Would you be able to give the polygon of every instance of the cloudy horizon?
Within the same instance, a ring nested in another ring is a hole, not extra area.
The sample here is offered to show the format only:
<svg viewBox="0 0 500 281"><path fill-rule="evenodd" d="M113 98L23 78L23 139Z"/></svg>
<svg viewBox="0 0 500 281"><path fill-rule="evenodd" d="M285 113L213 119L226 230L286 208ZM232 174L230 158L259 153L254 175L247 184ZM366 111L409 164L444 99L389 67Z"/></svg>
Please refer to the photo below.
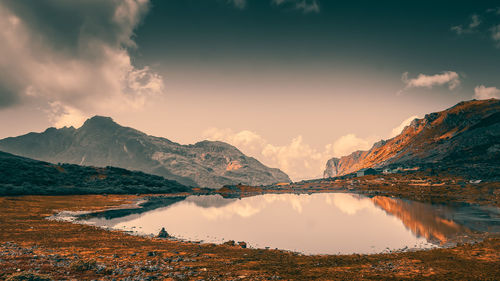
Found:
<svg viewBox="0 0 500 281"><path fill-rule="evenodd" d="M280 168L295 180L320 177L326 160L369 148L377 141L394 137L416 117L445 109L463 100L500 98L500 9L494 1L468 3L420 1L418 5L391 1L382 4L365 1L363 5L317 0L131 0L117 1L81 0L77 1L47 0L32 2L21 0L7 0L0 3L0 72L0 138L44 130L48 127L79 126L88 118L95 115L110 116L120 124L184 144L194 143L204 139L225 141L269 166Z"/></svg>

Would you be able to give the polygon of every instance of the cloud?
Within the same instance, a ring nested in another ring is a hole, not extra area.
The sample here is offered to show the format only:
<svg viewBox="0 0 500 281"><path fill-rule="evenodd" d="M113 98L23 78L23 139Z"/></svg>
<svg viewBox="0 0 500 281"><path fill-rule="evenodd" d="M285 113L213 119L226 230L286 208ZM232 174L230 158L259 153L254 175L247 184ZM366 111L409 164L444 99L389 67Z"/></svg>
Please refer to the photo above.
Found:
<svg viewBox="0 0 500 281"><path fill-rule="evenodd" d="M499 89L495 87L485 87L484 85L480 85L480 86L475 87L474 92L474 98L477 99L481 100L484 99L492 99L490 98L500 99L500 89Z"/></svg>
<svg viewBox="0 0 500 281"><path fill-rule="evenodd" d="M284 145L278 145L272 144L257 133L247 130L237 132L227 129L209 128L203 134L203 138L210 140L214 140L223 141L235 146L247 155L254 157L267 166L279 168L289 175L293 180L297 180L321 177L326 161L332 157L338 157L346 155L354 151L359 150L369 149L373 143L380 139L376 137L360 138L353 134L348 134L341 137L332 143L325 145L323 149L316 149L304 142L304 138L299 135L290 140L290 142Z"/></svg>
<svg viewBox="0 0 500 281"><path fill-rule="evenodd" d="M490 8L485 11L488 13L493 13L499 15L500 15L500 7L495 7L497 8Z"/></svg>
<svg viewBox="0 0 500 281"><path fill-rule="evenodd" d="M235 6L236 8L240 9L244 9L246 7L247 1L245 0L227 0L228 3Z"/></svg>
<svg viewBox="0 0 500 281"><path fill-rule="evenodd" d="M214 140L223 141L235 146L247 155L255 157L266 165L272 167L278 167L295 180L307 178L320 175L323 164L326 159L323 154L310 146L303 141L303 137L299 135L291 140L290 143L283 145L275 145L270 143L257 133L247 130L237 132L227 129L210 128L204 131L203 138L210 140Z"/></svg>
<svg viewBox="0 0 500 281"><path fill-rule="evenodd" d="M475 14L471 15L470 19L470 23L466 25L459 25L451 27L451 31L457 34L457 35L461 35L477 33L482 35L482 37L487 37L492 39L495 43L497 48L500 48L500 26L498 23L498 15L500 15L500 6L495 8L491 8L480 14L481 15Z"/></svg>
<svg viewBox="0 0 500 281"><path fill-rule="evenodd" d="M319 173L321 170L318 166L317 162L324 162L322 153L303 142L303 137L299 135L291 140L289 144L281 146L276 146L268 143L263 149L261 153L264 158L271 163L275 163L276 166L279 167L285 171L289 171L293 178L306 178Z"/></svg>
<svg viewBox="0 0 500 281"><path fill-rule="evenodd" d="M244 154L254 157L269 167L275 167L279 168L290 176L295 181L303 179L318 178L322 177L324 166L327 160L333 157L340 157L348 155L354 151L370 149L374 143L383 138L376 136L360 137L352 133L341 136L334 141L326 145L321 149L316 149L305 142L303 137L299 135L291 139L289 143L282 145L277 145L273 144L257 133L249 130L243 130L238 132L228 129L211 128L204 131L202 135L203 139L226 142L240 149ZM417 117L416 115L406 119L388 133L387 138L392 138L397 135Z"/></svg>
<svg viewBox="0 0 500 281"><path fill-rule="evenodd" d="M320 12L320 8L319 4L317 0L273 0L270 2L274 5L279 6L288 7L293 9L302 11L304 13L318 13Z"/></svg>
<svg viewBox="0 0 500 281"><path fill-rule="evenodd" d="M474 28L478 27L481 23L481 22L478 15L477 14L473 14L471 17L471 23L469 24L469 28L473 29Z"/></svg>
<svg viewBox="0 0 500 281"><path fill-rule="evenodd" d="M389 136L389 138L391 138L395 137L401 133L406 126L410 125L410 124L414 119L419 118L417 115L414 115L404 120L400 125L393 129L392 130Z"/></svg>
<svg viewBox="0 0 500 281"><path fill-rule="evenodd" d="M198 206L204 217L212 221L220 219L225 219L237 216L245 218L251 217L259 213L270 205L280 202L291 205L292 209L299 214L302 213L305 205L311 202L311 197L309 196L305 197L294 194L284 194L280 195L272 194L265 194L262 198L250 197L245 200L235 200L226 205L217 207L202 207Z"/></svg>
<svg viewBox="0 0 500 281"><path fill-rule="evenodd" d="M5 0L0 3L0 89L0 107L5 107L20 103L32 101L44 104L50 120L56 125L67 124L94 113L136 109L140 109L149 97L160 94L163 89L163 79L148 67L138 68L132 64L129 50L136 47L133 38L135 29L149 9L149 0L102 1L98 0L78 1L49 0L41 1Z"/></svg>
<svg viewBox="0 0 500 281"><path fill-rule="evenodd" d="M447 84L449 89L452 90L458 87L461 83L459 74L455 72L451 71L445 71L439 74L431 75L419 74L416 78L410 79L408 77L408 72L403 73L401 79L406 85L404 89L405 90L412 88L416 88L420 87L431 88L435 86L439 86Z"/></svg>
<svg viewBox="0 0 500 281"><path fill-rule="evenodd" d="M363 198L358 195L347 194L341 193L336 193L334 194L328 194L326 197L326 203L332 205L336 206L340 211L348 215L354 215L359 212L373 207L373 204L369 198Z"/></svg>
<svg viewBox="0 0 500 281"><path fill-rule="evenodd" d="M335 157L339 157L347 155L355 151L362 150L366 150L370 149L373 144L378 138L376 137L365 138L361 138L353 134L348 134L343 136L342 136L332 143L326 146L327 150L331 156Z"/></svg>
<svg viewBox="0 0 500 281"><path fill-rule="evenodd" d="M451 28L452 31L459 35L461 35L467 33L472 33L476 31L478 26L482 23L481 22L479 15L475 14L474 13L471 17L471 20L469 24L464 27L463 25L453 26Z"/></svg>
<svg viewBox="0 0 500 281"><path fill-rule="evenodd" d="M287 8L301 11L304 13L320 13L320 8L318 0L270 0L270 4L280 7ZM227 3L241 10L245 9L247 6L247 0L226 0Z"/></svg>
<svg viewBox="0 0 500 281"><path fill-rule="evenodd" d="M83 124L87 117L79 110L73 107L65 105L57 101L49 103L51 109L45 110L48 114L49 120L55 127L65 127L63 126L71 127L69 126L79 127Z"/></svg>
<svg viewBox="0 0 500 281"><path fill-rule="evenodd" d="M491 29L491 38L498 44L496 45L499 49L500 47L500 23L499 25L493 26Z"/></svg>

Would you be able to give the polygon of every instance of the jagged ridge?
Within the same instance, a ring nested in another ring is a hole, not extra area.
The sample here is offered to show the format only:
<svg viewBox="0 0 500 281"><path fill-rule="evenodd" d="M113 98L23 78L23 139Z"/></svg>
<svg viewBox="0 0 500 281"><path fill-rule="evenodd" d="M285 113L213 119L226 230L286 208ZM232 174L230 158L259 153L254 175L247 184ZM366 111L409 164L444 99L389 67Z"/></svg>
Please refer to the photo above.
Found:
<svg viewBox="0 0 500 281"><path fill-rule="evenodd" d="M495 99L477 101L476 100L461 102L445 111L427 114L423 119L416 119L397 136L391 139L378 142L369 151L358 151L344 157L330 159L327 163L324 177L330 177L348 174L363 168L376 168L391 165L421 165L430 164L441 167L463 165L479 165L495 167L500 164L500 101Z"/></svg>

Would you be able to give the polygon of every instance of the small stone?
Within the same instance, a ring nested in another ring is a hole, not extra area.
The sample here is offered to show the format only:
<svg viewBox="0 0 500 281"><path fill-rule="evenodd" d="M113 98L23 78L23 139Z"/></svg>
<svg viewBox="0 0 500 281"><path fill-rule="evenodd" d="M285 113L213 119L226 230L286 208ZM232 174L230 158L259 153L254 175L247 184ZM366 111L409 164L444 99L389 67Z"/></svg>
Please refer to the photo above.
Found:
<svg viewBox="0 0 500 281"><path fill-rule="evenodd" d="M167 238L171 236L167 233L167 232L163 226L162 228L157 236L157 238Z"/></svg>
<svg viewBox="0 0 500 281"><path fill-rule="evenodd" d="M235 246L235 241L234 240L230 240L228 241L223 243L223 245L230 246Z"/></svg>

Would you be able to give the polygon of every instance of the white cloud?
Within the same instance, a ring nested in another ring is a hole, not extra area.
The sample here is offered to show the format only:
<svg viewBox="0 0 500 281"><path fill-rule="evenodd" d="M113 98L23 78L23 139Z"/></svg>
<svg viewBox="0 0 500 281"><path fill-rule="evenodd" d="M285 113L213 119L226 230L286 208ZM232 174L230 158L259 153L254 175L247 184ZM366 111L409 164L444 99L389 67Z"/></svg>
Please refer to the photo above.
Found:
<svg viewBox="0 0 500 281"><path fill-rule="evenodd" d="M271 3L277 6L281 6L290 7L294 9L299 10L305 13L318 13L320 12L320 8L319 4L317 0L272 0Z"/></svg>
<svg viewBox="0 0 500 281"><path fill-rule="evenodd" d="M392 130L390 135L389 138L392 138L400 134L406 126L410 125L410 124L414 119L419 118L417 115L413 115L415 116L412 116L403 121L400 125L393 129Z"/></svg>
<svg viewBox="0 0 500 281"><path fill-rule="evenodd" d="M320 8L318 0L270 0L271 4L277 6L301 11L304 13L320 13ZM226 0L227 3L239 9L245 9L247 5L247 0Z"/></svg>
<svg viewBox="0 0 500 281"><path fill-rule="evenodd" d="M141 108L149 97L157 95L163 91L163 79L147 67L138 68L133 65L127 48L134 48L133 31L149 8L149 0L132 0L108 2L92 0L63 5L56 0L52 2L37 2L33 7L16 1L6 1L0 5L0 54L0 96L14 97L7 106L15 102L25 102L29 100L35 100L46 105L49 113L49 118L55 126L66 125L77 125L83 116L88 116L97 112L113 112ZM71 21L66 21L63 15L61 19L47 19L44 15L52 12L73 17ZM74 36L66 35L69 29ZM0 98L1 103L6 98Z"/></svg>
<svg viewBox="0 0 500 281"><path fill-rule="evenodd" d="M471 20L469 24L464 27L465 26L461 25L451 27L451 30L455 32L456 34L461 35L467 33L471 33L475 32L477 28L481 23L481 21L479 15L475 14L474 13L471 17Z"/></svg>
<svg viewBox="0 0 500 281"><path fill-rule="evenodd" d="M233 5L237 8L240 9L244 9L246 7L247 1L245 0L227 0L228 2L229 3Z"/></svg>
<svg viewBox="0 0 500 281"><path fill-rule="evenodd" d="M340 193L335 194L329 194L326 198L326 203L332 205L336 206L340 211L348 215L354 215L359 212L368 209L370 209L374 206L370 199L361 197L357 195L348 194Z"/></svg>
<svg viewBox="0 0 500 281"><path fill-rule="evenodd" d="M488 13L493 13L499 15L500 15L500 7L495 7L497 8L490 8L485 11Z"/></svg>
<svg viewBox="0 0 500 281"><path fill-rule="evenodd" d="M451 26L451 31L459 35L471 34L478 33L485 37L487 36L492 39L495 43L497 48L500 48L500 26L498 23L498 19L497 15L500 15L500 7L493 8L487 9L484 13L471 15L469 24L463 25ZM493 25L489 24L493 23Z"/></svg>
<svg viewBox="0 0 500 281"><path fill-rule="evenodd" d="M288 145L278 146L267 143L260 154L268 161L275 164L278 167L291 174L291 177L298 178L306 178L312 175L319 175L321 170L317 163L326 161L322 153L303 142L303 137L299 135L291 140L291 141Z"/></svg>
<svg viewBox="0 0 500 281"><path fill-rule="evenodd" d="M321 150L316 149L305 143L303 137L300 135L292 139L288 144L282 145L278 145L272 144L255 132L244 130L239 132L235 132L229 129L209 128L203 134L203 138L210 140L214 140L223 141L235 146L247 155L254 157L266 165L279 168L289 175L294 180L296 180L321 177L326 161L332 157L338 157L346 155L354 151L359 150L369 149L375 141L380 138L375 137L371 137L364 139L353 134L349 134L341 137L332 143L327 145Z"/></svg>
<svg viewBox="0 0 500 281"><path fill-rule="evenodd" d="M439 74L431 75L419 74L416 78L410 79L408 77L408 72L403 73L401 80L406 84L405 89L415 88L420 87L431 88L435 86L447 85L450 90L457 88L461 83L459 74L455 72L451 71L445 71Z"/></svg>
<svg viewBox="0 0 500 281"><path fill-rule="evenodd" d="M214 140L223 141L235 146L247 155L252 156L256 158L267 166L279 168L289 175L294 180L302 179L320 175L324 164L327 158L320 152L303 142L303 138L300 135L292 139L289 144L283 145L273 145L257 133L248 130L244 130L239 132L235 132L229 129L209 128L203 134L203 138L210 140Z"/></svg>
<svg viewBox="0 0 500 281"><path fill-rule="evenodd" d="M50 120L55 127L73 126L78 127L82 125L86 119L86 116L79 110L70 106L62 104L56 101L57 102L49 102L50 108L47 112Z"/></svg>
<svg viewBox="0 0 500 281"><path fill-rule="evenodd" d="M370 149L374 143L383 138L376 136L360 137L354 134L347 134L340 137L331 143L327 144L321 149L317 149L304 142L304 138L300 135L292 139L288 144L282 145L278 145L272 144L267 140L255 132L244 130L237 132L227 129L211 128L204 131L202 138L209 140L226 142L240 149L244 154L254 157L269 167L275 167L279 168L286 173L295 181L303 179L320 178L324 170L324 166L327 160L333 157L340 157L348 155L354 151ZM406 119L389 133L387 138L391 138L397 135L418 116L414 115Z"/></svg>
<svg viewBox="0 0 500 281"><path fill-rule="evenodd" d="M475 87L474 92L474 98L477 99L481 100L484 99L492 99L490 98L500 99L500 89L499 89L495 87L485 87L484 85L480 85L480 86Z"/></svg>
<svg viewBox="0 0 500 281"><path fill-rule="evenodd" d="M347 155L355 151L362 150L366 150L370 149L374 142L378 139L377 137L361 138L353 134L348 134L343 136L342 136L332 143L327 145L326 149L332 157L339 157Z"/></svg>
<svg viewBox="0 0 500 281"><path fill-rule="evenodd" d="M491 37L497 44L496 46L500 48L500 25L496 25L491 28Z"/></svg>
<svg viewBox="0 0 500 281"><path fill-rule="evenodd" d="M471 23L469 24L469 28L474 28L478 27L481 23L481 22L478 15L477 14L473 14L471 17Z"/></svg>
<svg viewBox="0 0 500 281"><path fill-rule="evenodd" d="M300 214L303 212L304 206L302 206L311 202L311 197L307 196L307 197L300 196L293 194L284 194L280 195L272 194L265 194L262 198L252 197L248 198L245 200L236 200L224 206L214 207L200 207L203 216L208 219L214 221L214 220L225 219L237 216L245 218L251 217L259 213L268 206L280 202L291 204L293 210Z"/></svg>

